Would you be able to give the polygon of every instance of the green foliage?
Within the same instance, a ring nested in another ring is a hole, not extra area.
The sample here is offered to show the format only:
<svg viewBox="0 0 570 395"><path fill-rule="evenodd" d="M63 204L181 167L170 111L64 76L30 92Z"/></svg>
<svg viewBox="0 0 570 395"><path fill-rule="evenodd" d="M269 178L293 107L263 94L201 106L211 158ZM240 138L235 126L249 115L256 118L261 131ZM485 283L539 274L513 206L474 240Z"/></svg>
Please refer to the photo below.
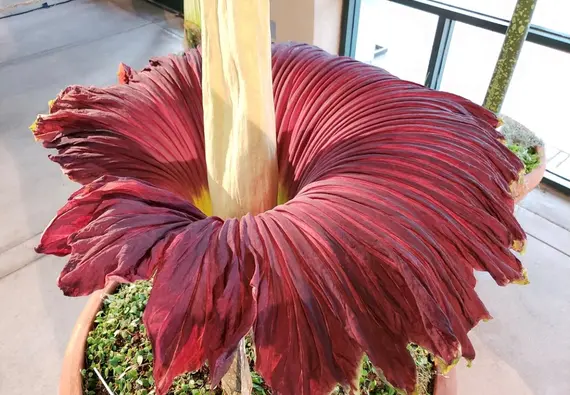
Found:
<svg viewBox="0 0 570 395"><path fill-rule="evenodd" d="M105 300L103 308L97 315L94 328L87 339L86 367L82 372L84 379L84 395L108 395L93 369L97 368L116 395L155 395L152 367L153 358L150 341L142 321L142 316L152 286L150 282L141 281L136 283L121 286L116 293ZM179 376L174 382L168 395L221 395L222 391L218 388L211 389L209 383L209 372L207 366L200 370ZM364 357L359 382L361 395L395 395L400 393L385 381L375 370L368 358ZM411 344L408 348L416 363L418 374L417 395L430 395L434 367L431 355L423 348ZM251 339L246 337L246 350L252 373L253 395L269 395L273 393L254 369L255 359L255 351ZM345 389L338 387L333 391L333 395L341 395L349 393Z"/></svg>
<svg viewBox="0 0 570 395"><path fill-rule="evenodd" d="M540 165L540 155L536 152L536 147L544 145L544 142L529 129L519 122L505 115L501 114L499 117L503 123L503 126L499 129L505 138L507 146L512 152L516 154L523 163L525 167L525 174L527 174Z"/></svg>
<svg viewBox="0 0 570 395"><path fill-rule="evenodd" d="M540 165L540 156L534 148L524 148L518 145L514 144L515 145L508 145L508 147L512 152L516 154L523 163L525 167L525 174L529 173Z"/></svg>
<svg viewBox="0 0 570 395"><path fill-rule="evenodd" d="M382 376L377 372L369 359L365 356L362 362L359 383L360 393L364 395L395 395L403 393L388 384ZM410 344L408 348L416 364L417 374L416 395L427 395L432 393L432 381L434 374L434 365L431 356L428 351L414 344ZM331 394L336 395L348 394L349 392L338 386Z"/></svg>
<svg viewBox="0 0 570 395"><path fill-rule="evenodd" d="M150 293L151 283L141 281L134 284L121 286L117 293L106 298L103 308L98 314L95 320L95 326L88 337L86 355L86 367L82 372L84 379L84 395L108 395L92 368L97 368L107 383L116 395L151 395L155 394L152 367L153 358L151 346L146 330L142 322L142 315ZM168 395L189 395L222 394L221 390L209 390L208 370L206 366L199 371L185 374L176 379Z"/></svg>

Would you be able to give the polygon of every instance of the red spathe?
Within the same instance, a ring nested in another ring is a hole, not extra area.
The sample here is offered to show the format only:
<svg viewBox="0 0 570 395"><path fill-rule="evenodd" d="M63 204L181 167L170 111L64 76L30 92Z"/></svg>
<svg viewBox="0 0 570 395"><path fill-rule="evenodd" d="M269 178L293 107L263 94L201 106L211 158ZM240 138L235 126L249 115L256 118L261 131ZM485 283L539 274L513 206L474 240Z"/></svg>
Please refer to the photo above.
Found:
<svg viewBox="0 0 570 395"><path fill-rule="evenodd" d="M336 57L308 45L286 44L273 46L273 73L278 149L279 182L290 201L259 215L227 220L206 216L191 204L207 186L202 119L199 51L152 60L149 67L137 73L124 65L120 77L122 85L105 88L68 87L55 101L49 115L39 117L33 133L48 147L59 151L52 157L71 178L85 185L63 207L44 233L38 252L71 256L58 281L66 295L86 295L102 287L109 280L131 281L156 275L144 318L155 352L155 377L159 394L165 394L175 376L209 362L215 381L224 374L240 339L253 327L258 370L271 387L282 394L309 395L328 393L337 382L352 387L364 352L393 385L412 391L415 384L415 366L405 346L411 341L424 347L451 364L460 354L471 359L476 355L466 333L489 314L475 292L474 269L488 271L500 285L523 279L523 268L509 248L526 237L512 214L513 202L508 185L517 179L523 164L499 141L494 114L458 96L431 90L397 78L380 69L346 58Z"/></svg>

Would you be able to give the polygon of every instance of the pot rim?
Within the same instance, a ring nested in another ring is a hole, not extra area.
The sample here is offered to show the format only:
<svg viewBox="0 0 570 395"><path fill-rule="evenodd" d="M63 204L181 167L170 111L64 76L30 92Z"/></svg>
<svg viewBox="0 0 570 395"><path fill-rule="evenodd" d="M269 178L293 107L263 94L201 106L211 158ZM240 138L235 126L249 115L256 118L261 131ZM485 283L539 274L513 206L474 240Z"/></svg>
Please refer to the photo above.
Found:
<svg viewBox="0 0 570 395"><path fill-rule="evenodd" d="M105 297L112 294L120 283L113 281L107 284L103 289L94 292L89 298L84 308L78 318L72 331L64 356L61 371L59 385L59 395L83 395L83 378L80 372L84 367L87 338L93 326L94 320L97 314L101 309Z"/></svg>

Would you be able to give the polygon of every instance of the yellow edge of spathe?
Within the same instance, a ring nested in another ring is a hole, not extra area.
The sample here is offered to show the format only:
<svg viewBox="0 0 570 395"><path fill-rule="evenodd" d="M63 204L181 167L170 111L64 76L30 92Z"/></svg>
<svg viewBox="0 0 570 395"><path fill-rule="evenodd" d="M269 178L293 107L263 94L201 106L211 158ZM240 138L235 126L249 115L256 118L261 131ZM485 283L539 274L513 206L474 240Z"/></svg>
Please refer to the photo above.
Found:
<svg viewBox="0 0 570 395"><path fill-rule="evenodd" d="M521 285L526 285L530 284L529 278L528 277L528 273L526 268L523 268L522 274L522 278L521 279L512 281L512 284Z"/></svg>
<svg viewBox="0 0 570 395"><path fill-rule="evenodd" d="M462 357L460 352L459 355L449 364L445 363L442 358L436 357L436 365L438 369L438 372L443 375L446 375L458 364Z"/></svg>
<svg viewBox="0 0 570 395"><path fill-rule="evenodd" d="M278 188L277 201L277 205L281 205L286 203L289 200L288 197L287 189L280 183L279 182Z"/></svg>
<svg viewBox="0 0 570 395"><path fill-rule="evenodd" d="M511 248L522 255L526 252L526 240L522 239L524 240L515 240L512 245Z"/></svg>
<svg viewBox="0 0 570 395"><path fill-rule="evenodd" d="M212 210L212 201L209 192L207 188L203 188L201 192L198 196L193 199L193 204L204 213L208 217L213 215Z"/></svg>

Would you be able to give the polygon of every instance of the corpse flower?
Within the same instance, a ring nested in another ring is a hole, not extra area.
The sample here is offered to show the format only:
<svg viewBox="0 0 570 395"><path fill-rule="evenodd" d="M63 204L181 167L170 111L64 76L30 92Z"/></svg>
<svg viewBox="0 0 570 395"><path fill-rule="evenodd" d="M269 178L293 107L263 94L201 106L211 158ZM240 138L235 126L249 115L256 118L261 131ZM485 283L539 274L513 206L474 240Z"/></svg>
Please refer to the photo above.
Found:
<svg viewBox="0 0 570 395"><path fill-rule="evenodd" d="M121 65L118 85L105 88L70 86L51 103L49 115L39 115L32 129L36 138L58 153L50 156L71 179L82 184L45 230L37 252L70 257L57 282L67 296L88 295L113 280L124 282L153 278L155 283L143 318L155 352L154 372L158 394L165 394L175 376L209 364L215 384L228 369L239 341L252 329L257 356L256 369L275 391L289 395L327 394L336 383L356 389L355 379L364 352L393 386L413 391L416 367L406 348L410 341L431 351L443 365L451 365L462 356L471 361L476 355L467 334L480 320L491 318L475 291L474 270L487 271L499 285L527 282L525 272L511 249L521 250L526 236L512 214L514 205L509 186L518 180L523 165L501 141L495 115L463 98L398 79L383 70L306 45L288 43L273 46L272 66L276 127L278 176L273 180L279 197L270 210L227 220L212 215L206 163L201 78L201 54L199 50L154 59L141 72Z"/></svg>

